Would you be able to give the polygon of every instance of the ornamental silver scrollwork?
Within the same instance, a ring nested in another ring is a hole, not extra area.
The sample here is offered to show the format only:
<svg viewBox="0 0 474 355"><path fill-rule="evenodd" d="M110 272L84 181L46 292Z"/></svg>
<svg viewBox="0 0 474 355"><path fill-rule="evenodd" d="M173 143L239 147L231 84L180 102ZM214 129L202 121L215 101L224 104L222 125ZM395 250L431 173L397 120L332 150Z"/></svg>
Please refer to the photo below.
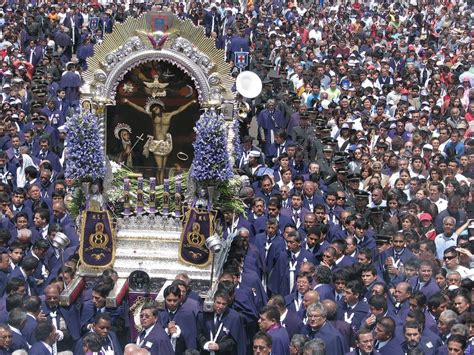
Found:
<svg viewBox="0 0 474 355"><path fill-rule="evenodd" d="M102 75L94 75L94 80L90 86L90 94L97 97L101 97L107 100L108 104L115 104L115 99L117 86L128 72L139 65L152 61L161 61L170 63L176 66L192 78L200 101L208 101L210 97L210 89L207 76L200 66L188 57L183 54L185 53L164 49L159 51L150 49L143 49L145 50L133 53L122 60L110 72L106 72L106 79L103 83L96 79L103 79ZM215 78L214 74L209 77ZM218 81L220 84L220 77Z"/></svg>
<svg viewBox="0 0 474 355"><path fill-rule="evenodd" d="M103 70L99 69L94 72L94 79L96 82L105 83L106 79L107 79L107 75Z"/></svg>
<svg viewBox="0 0 474 355"><path fill-rule="evenodd" d="M222 103L223 99L223 94L225 89L223 85L222 86L222 81L220 76L218 73L214 73L209 76L208 81L209 87L209 99L208 103L211 105L219 105Z"/></svg>
<svg viewBox="0 0 474 355"><path fill-rule="evenodd" d="M171 50L182 53L190 59L195 63L200 66L201 69L207 74L210 72L214 65L214 64L208 56L202 52L196 49L192 42L182 37L178 37L171 46Z"/></svg>
<svg viewBox="0 0 474 355"><path fill-rule="evenodd" d="M113 70L116 65L121 61L136 51L140 51L145 49L145 46L138 36L133 36L128 39L125 43L114 51L106 55L104 61L101 65L107 73Z"/></svg>

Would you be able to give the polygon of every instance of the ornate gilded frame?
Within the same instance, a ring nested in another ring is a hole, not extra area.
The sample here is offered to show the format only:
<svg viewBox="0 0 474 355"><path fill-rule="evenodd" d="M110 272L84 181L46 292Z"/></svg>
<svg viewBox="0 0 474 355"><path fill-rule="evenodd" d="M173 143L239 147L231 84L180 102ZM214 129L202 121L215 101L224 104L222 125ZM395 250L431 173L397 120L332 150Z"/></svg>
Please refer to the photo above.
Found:
<svg viewBox="0 0 474 355"><path fill-rule="evenodd" d="M88 59L88 68L83 74L84 83L81 89L81 103L86 103L99 118L99 129L104 138L104 144L106 144L106 106L116 105L115 99L118 85L125 75L139 65L152 61L162 61L174 64L191 77L196 87L201 107L212 106L219 108L224 104L233 105L235 96L232 90L235 80L230 74L231 66L225 62L224 51L215 48L214 40L205 36L203 28L195 26L189 19L181 20L170 12L156 12L150 11L137 18L129 18L123 23L116 23L112 33L105 36L105 40L94 48L94 56ZM158 47L151 38L161 38L165 41ZM162 28L156 28L157 18Z"/></svg>

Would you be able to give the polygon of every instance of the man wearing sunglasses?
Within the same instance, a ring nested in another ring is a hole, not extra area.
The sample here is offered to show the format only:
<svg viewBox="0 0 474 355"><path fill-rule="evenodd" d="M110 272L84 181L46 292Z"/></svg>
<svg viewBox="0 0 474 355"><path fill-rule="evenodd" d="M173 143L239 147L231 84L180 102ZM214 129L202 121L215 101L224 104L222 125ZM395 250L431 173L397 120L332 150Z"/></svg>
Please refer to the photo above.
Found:
<svg viewBox="0 0 474 355"><path fill-rule="evenodd" d="M473 271L459 264L459 254L454 246L445 250L443 254L444 268L449 272L457 271L461 275L461 279L469 278L473 279L472 278L474 274Z"/></svg>

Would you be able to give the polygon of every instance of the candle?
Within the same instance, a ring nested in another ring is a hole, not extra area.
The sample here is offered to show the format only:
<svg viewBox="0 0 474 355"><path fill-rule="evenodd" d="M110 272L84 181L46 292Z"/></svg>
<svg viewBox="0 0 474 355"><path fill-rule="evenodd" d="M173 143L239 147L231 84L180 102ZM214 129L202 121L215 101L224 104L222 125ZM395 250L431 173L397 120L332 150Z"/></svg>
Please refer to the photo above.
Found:
<svg viewBox="0 0 474 355"><path fill-rule="evenodd" d="M182 202L181 199L181 177L179 176L178 175L175 179L175 217L180 217L181 215Z"/></svg>
<svg viewBox="0 0 474 355"><path fill-rule="evenodd" d="M168 215L169 213L169 181L168 179L164 179L164 188L162 205L163 209L162 211L163 215Z"/></svg>
<svg viewBox="0 0 474 355"><path fill-rule="evenodd" d="M130 182L129 178L124 178L124 211L121 213L125 216L129 216L132 214L130 210L130 198L129 194L130 186Z"/></svg>
<svg viewBox="0 0 474 355"><path fill-rule="evenodd" d="M181 193L181 176L177 176L175 179L175 192L177 193Z"/></svg>
<svg viewBox="0 0 474 355"><path fill-rule="evenodd" d="M137 180L137 202L136 213L139 214L143 213L143 177L138 177Z"/></svg>
<svg viewBox="0 0 474 355"><path fill-rule="evenodd" d="M149 182L150 184L149 201L149 205L148 212L151 214L155 214L156 212L156 207L155 203L156 199L156 192L155 194L156 188L156 179L155 177L151 177Z"/></svg>

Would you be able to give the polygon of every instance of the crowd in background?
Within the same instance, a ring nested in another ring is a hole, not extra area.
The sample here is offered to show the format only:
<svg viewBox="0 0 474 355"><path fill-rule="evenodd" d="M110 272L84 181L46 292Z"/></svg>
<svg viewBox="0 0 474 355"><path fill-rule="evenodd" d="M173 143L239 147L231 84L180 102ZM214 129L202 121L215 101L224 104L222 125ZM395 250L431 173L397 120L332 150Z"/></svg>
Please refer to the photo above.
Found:
<svg viewBox="0 0 474 355"><path fill-rule="evenodd" d="M474 252L474 133L474 60L472 40L472 3L464 1L414 0L398 2L366 1L336 2L280 1L156 3L137 2L132 4L19 1L7 0L0 3L0 85L1 89L0 136L0 355L22 350L30 354L84 353L177 354L470 354L473 350L474 321L471 311ZM74 183L63 175L67 163L66 122L80 107L81 76L94 49L116 24L151 9L170 11L199 25L223 52L236 77L241 70L234 63L237 52L249 52L247 67L261 78L263 90L255 100L238 95L241 151L235 162L235 173L242 175L241 197L248 207L245 215L223 210L224 236L234 239L214 300L213 312L202 312L201 298L190 288L190 278L182 274L164 291L165 310L148 303L140 310L141 331L136 339L129 339L131 326L126 302L113 309L104 303L118 275L109 269L90 287L84 290L77 303L67 307L59 305L59 295L75 276L79 235L64 201ZM66 234L72 242L64 254L65 265L52 241L57 232Z"/></svg>

